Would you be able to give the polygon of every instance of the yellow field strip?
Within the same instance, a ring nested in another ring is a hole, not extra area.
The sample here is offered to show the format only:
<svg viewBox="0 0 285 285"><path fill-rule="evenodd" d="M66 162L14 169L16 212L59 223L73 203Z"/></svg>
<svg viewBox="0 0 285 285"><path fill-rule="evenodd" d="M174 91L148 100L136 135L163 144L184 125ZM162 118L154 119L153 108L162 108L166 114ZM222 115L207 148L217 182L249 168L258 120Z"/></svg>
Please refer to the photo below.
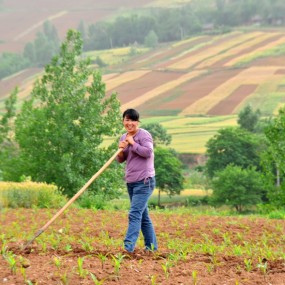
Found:
<svg viewBox="0 0 285 285"><path fill-rule="evenodd" d="M179 42L173 44L172 47L177 47L185 44L188 43L195 41L202 38L206 38L206 36L198 36L196 37L195 37L179 41Z"/></svg>
<svg viewBox="0 0 285 285"><path fill-rule="evenodd" d="M259 43L263 41L268 39L277 34L267 33L260 33L260 35L257 34L259 33L248 33L243 40L247 42L241 42L241 44L230 49L223 53L217 55L208 59L207 59L197 66L195 67L198 68L204 68L208 67L221 60L230 56L236 55L246 49L250 48ZM245 40L250 39L247 41Z"/></svg>
<svg viewBox="0 0 285 285"><path fill-rule="evenodd" d="M201 61L208 58L216 55L228 49L233 47L242 42L246 39L248 38L248 34L242 34L240 35L235 37L235 38L228 41L220 44L218 45L214 45L205 50L203 50L199 53L194 56L190 56L179 61L169 66L168 67L168 68L173 69L179 69L177 70L183 69L187 69ZM255 32L257 33L252 33L251 37L257 36L261 34L261 32Z"/></svg>
<svg viewBox="0 0 285 285"><path fill-rule="evenodd" d="M281 67L271 66L269 67L252 67L245 70L233 78L227 81L223 84L218 87L213 91L206 96L198 100L188 107L185 108L179 115L201 114L205 114L222 100L226 98L242 84L256 84L258 85L270 79L271 76L274 76L274 73Z"/></svg>
<svg viewBox="0 0 285 285"><path fill-rule="evenodd" d="M264 46L254 50L255 51L249 52L251 53L244 54L226 63L226 66L232 66L249 58L254 57L259 53L261 53L267 50L269 50L285 43L285 37L283 37L279 39L271 42Z"/></svg>
<svg viewBox="0 0 285 285"><path fill-rule="evenodd" d="M145 75L150 72L152 71L150 70L139 70L135 71L131 71L125 72L118 76L112 79L112 78L108 80L107 78L106 83L106 91L112 90L113 89L125 83L139 78Z"/></svg>
<svg viewBox="0 0 285 285"><path fill-rule="evenodd" d="M189 80L194 78L206 72L207 71L201 70L200 71L196 71L188 73L185 74L179 77L179 78L161 85L137 98L121 106L122 110L124 110L128 108L134 108L161 94L174 88Z"/></svg>
<svg viewBox="0 0 285 285"><path fill-rule="evenodd" d="M109 80L119 74L117 73L109 73L111 74L106 74L102 76L102 81L104 82L108 80Z"/></svg>

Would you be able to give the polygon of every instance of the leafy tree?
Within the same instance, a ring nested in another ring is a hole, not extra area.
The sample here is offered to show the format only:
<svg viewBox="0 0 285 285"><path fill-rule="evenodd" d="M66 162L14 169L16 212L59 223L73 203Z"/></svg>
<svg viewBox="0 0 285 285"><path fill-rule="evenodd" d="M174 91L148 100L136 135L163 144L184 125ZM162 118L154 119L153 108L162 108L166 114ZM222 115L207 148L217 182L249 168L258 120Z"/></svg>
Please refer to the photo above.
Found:
<svg viewBox="0 0 285 285"><path fill-rule="evenodd" d="M142 127L150 132L153 138L154 143L155 147L157 144L169 145L170 144L172 139L171 135L167 134L167 131L161 124L157 123L151 123L147 124L142 124Z"/></svg>
<svg viewBox="0 0 285 285"><path fill-rule="evenodd" d="M30 64L29 60L22 56L22 55L14 53L5 52L1 54L0 55L0 79L4 78L21 70L29 66Z"/></svg>
<svg viewBox="0 0 285 285"><path fill-rule="evenodd" d="M275 119L274 118L271 122L265 129L265 135L267 139L268 143L268 147L263 154L262 159L262 164L266 172L266 176L271 184L275 186L271 190L268 197L271 202L275 205L279 207L284 207L285 199L285 181L284 177L285 167L284 157L285 149L285 108L281 108L278 115Z"/></svg>
<svg viewBox="0 0 285 285"><path fill-rule="evenodd" d="M24 48L23 56L26 58L28 58L31 64L35 64L36 62L36 58L35 51L33 43L30 42L26 44Z"/></svg>
<svg viewBox="0 0 285 285"><path fill-rule="evenodd" d="M0 165L1 179L8 181L19 181L22 169L21 168L22 164L20 158L18 145L16 144L14 134L14 122L16 115L16 106L17 100L18 88L16 87L11 93L9 97L5 101L5 111L0 121Z"/></svg>
<svg viewBox="0 0 285 285"><path fill-rule="evenodd" d="M147 35L144 40L144 44L146 47L153 48L157 47L158 43L158 38L156 34L152 29Z"/></svg>
<svg viewBox="0 0 285 285"><path fill-rule="evenodd" d="M121 130L121 122L120 105L114 93L109 98L105 98L105 87L100 74L89 67L91 60L82 58L82 40L79 32L69 30L66 39L61 47L59 55L54 57L51 62L45 68L45 72L41 79L36 81L32 93L32 98L24 103L16 121L16 138L20 146L25 163L26 171L25 175L31 176L34 181L42 181L55 184L70 196L79 190L113 153L117 147L117 141L107 148L100 146L104 137L115 137ZM106 198L115 197L121 184L122 168L117 164L113 164L91 185L90 190L97 193L101 191Z"/></svg>
<svg viewBox="0 0 285 285"><path fill-rule="evenodd" d="M254 205L261 202L265 192L264 186L261 173L256 171L254 168L248 168L244 169L241 167L230 164L224 169L216 173L215 179L212 180L213 196L212 194L211 200L214 205L226 205L234 207L238 212L241 212L245 206Z"/></svg>
<svg viewBox="0 0 285 285"><path fill-rule="evenodd" d="M261 114L259 109L258 109L255 111L253 111L250 105L248 105L243 109L242 109L238 115L238 124L239 124L241 128L248 130L249 132L253 132L255 131Z"/></svg>
<svg viewBox="0 0 285 285"><path fill-rule="evenodd" d="M83 20L81 20L79 24L77 29L80 33L83 40L83 42L85 42L87 37L87 35L85 25Z"/></svg>
<svg viewBox="0 0 285 285"><path fill-rule="evenodd" d="M216 135L208 141L206 145L207 149L206 154L208 157L205 167L206 171L211 179L215 174L215 172L223 169L230 163L241 167L246 168L250 166L254 166L260 169L260 162L259 151L262 149L263 145L261 138L245 130L237 127L230 127L228 128L220 129Z"/></svg>
<svg viewBox="0 0 285 285"><path fill-rule="evenodd" d="M180 192L183 188L183 184L184 180L182 170L182 164L173 150L160 147L155 147L155 158L156 180L156 185L159 190L158 199L158 204L160 207L160 197L161 191L166 192L170 197L176 194L180 194Z"/></svg>

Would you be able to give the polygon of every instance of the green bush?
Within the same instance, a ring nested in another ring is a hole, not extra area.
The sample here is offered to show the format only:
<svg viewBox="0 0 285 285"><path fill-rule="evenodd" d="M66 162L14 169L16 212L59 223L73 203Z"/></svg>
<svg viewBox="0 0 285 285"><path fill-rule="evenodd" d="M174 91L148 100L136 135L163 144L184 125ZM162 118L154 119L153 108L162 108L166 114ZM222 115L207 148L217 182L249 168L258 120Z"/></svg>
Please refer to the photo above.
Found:
<svg viewBox="0 0 285 285"><path fill-rule="evenodd" d="M30 208L34 207L43 208L58 208L63 206L67 201L66 197L62 195L55 185L49 185L45 183L27 182L15 183L17 182L0 182L0 207L17 208Z"/></svg>

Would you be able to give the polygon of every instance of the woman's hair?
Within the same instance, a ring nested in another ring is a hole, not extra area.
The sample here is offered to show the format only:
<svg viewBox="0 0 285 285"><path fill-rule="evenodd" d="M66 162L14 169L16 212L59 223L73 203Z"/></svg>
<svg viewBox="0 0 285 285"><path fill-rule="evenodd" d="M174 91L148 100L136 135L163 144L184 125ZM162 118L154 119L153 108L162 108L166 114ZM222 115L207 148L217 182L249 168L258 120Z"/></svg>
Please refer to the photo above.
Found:
<svg viewBox="0 0 285 285"><path fill-rule="evenodd" d="M133 121L139 121L139 113L134 109L128 109L124 111L123 115L123 119L125 118L129 119Z"/></svg>

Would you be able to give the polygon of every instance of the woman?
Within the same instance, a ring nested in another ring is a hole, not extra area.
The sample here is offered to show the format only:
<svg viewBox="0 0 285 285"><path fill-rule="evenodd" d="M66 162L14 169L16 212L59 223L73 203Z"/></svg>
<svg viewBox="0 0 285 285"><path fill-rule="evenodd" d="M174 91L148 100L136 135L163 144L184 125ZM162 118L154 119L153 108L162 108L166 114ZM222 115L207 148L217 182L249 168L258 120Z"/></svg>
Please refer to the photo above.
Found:
<svg viewBox="0 0 285 285"><path fill-rule="evenodd" d="M144 237L145 249L148 250L157 250L157 241L153 225L148 212L148 201L155 187L155 173L154 164L153 141L151 134L146 130L139 128L139 113L133 109L127 109L123 114L123 124L127 132L120 138L119 147L124 150L117 157L118 162L122 163L126 161L125 175L125 179L131 204L129 214L129 222L127 232L124 241L124 247L129 252L133 252L141 229Z"/></svg>

